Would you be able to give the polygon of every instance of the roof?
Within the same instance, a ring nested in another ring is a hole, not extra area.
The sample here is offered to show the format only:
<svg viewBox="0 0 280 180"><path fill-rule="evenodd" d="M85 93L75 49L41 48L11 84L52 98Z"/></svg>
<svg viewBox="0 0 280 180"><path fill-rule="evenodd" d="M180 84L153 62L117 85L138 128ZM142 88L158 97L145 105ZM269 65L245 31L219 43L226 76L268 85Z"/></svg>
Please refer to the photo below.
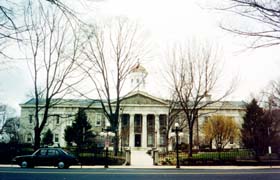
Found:
<svg viewBox="0 0 280 180"><path fill-rule="evenodd" d="M57 101L57 106L78 107L86 107L90 106L101 107L101 106L101 100L94 99L54 99L53 102ZM243 101L221 101L219 102L215 102L211 104L210 104L204 109L245 109L247 104ZM139 91L135 91L128 94L121 98L122 100L123 101L136 96L137 95L148 98L163 105L168 105L169 100L164 100L157 97L151 95L145 92ZM21 107L27 107L34 106L35 102L34 98L31 99L22 105L21 103ZM43 98L38 104L42 105L46 102ZM115 103L114 99L113 101L112 99L112 103ZM104 100L102 100L103 102L107 102ZM205 103L203 100L201 103ZM178 101L178 105L179 107L179 103ZM146 103L144 102L143 102L141 103Z"/></svg>
<svg viewBox="0 0 280 180"><path fill-rule="evenodd" d="M145 102L149 104L151 103L155 105L158 104L164 105L168 105L168 101L166 101L157 97L151 95L145 92L141 91L134 91L130 93L129 93L123 97L122 98L122 104L124 100L132 99L132 98L137 96L140 97L145 98L151 100L149 101L145 101L133 102L133 104L139 104L139 102L143 102L141 103L145 104Z"/></svg>
<svg viewBox="0 0 280 180"><path fill-rule="evenodd" d="M220 109L226 109L228 110L233 109L237 109L242 110L246 108L246 102L242 101L223 101L213 102L215 101L209 102L205 101L201 101L197 106L197 108L204 107L202 109ZM179 109L180 109L180 102L176 102L176 108ZM192 106L194 102L192 101L191 100L188 104L189 107L193 107ZM205 105L207 104L207 106L205 107L202 106L206 106ZM169 100L166 101L170 102Z"/></svg>
<svg viewBox="0 0 280 180"><path fill-rule="evenodd" d="M246 103L243 101L221 101L219 102L214 103L210 105L209 104L209 108L213 108L228 109L245 109L246 107Z"/></svg>
<svg viewBox="0 0 280 180"><path fill-rule="evenodd" d="M97 106L101 105L100 100L84 99L62 99L58 98L60 99L54 99L53 98L52 103L57 103L58 106L75 106L79 107L94 106L94 105ZM35 103L35 98L33 98L22 104L20 105L23 106L33 106ZM44 105L45 103L45 99L40 99L39 102L40 105Z"/></svg>

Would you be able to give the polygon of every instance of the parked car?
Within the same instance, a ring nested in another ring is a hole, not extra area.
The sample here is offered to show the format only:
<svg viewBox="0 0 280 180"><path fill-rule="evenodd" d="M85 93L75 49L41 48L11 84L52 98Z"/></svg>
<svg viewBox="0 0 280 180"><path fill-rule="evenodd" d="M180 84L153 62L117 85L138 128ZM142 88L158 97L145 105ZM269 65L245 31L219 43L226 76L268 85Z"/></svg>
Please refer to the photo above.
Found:
<svg viewBox="0 0 280 180"><path fill-rule="evenodd" d="M38 166L56 166L61 169L64 168L69 168L69 166L73 165L78 164L78 161L76 157L64 151L63 149L59 148L40 148L31 155L17 156L13 159L13 162L17 164L23 168Z"/></svg>

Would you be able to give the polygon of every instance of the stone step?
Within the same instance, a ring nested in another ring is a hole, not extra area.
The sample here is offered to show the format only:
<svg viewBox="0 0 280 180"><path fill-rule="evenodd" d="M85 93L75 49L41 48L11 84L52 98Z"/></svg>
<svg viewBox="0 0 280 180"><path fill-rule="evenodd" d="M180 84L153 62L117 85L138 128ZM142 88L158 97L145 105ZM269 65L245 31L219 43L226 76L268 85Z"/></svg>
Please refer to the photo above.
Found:
<svg viewBox="0 0 280 180"><path fill-rule="evenodd" d="M153 161L152 157L148 154L146 153L146 149L144 150L131 150L131 166L153 166Z"/></svg>

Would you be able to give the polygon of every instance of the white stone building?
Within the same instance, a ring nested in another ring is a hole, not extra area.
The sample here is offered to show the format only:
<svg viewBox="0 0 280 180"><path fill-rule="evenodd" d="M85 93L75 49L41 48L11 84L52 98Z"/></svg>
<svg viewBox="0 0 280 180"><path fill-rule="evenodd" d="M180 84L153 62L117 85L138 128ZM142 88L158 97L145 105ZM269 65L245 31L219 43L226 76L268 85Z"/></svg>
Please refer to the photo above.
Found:
<svg viewBox="0 0 280 180"><path fill-rule="evenodd" d="M119 128L120 138L120 147L129 147L133 149L148 149L154 147L165 149L166 145L172 146L172 141L166 142L165 137L166 133L172 133L170 132L166 132L167 118L169 110L169 101L151 95L145 92L145 84L134 88L134 91L123 97L120 112L120 124ZM50 109L49 118L45 130L51 129L54 135L54 142L62 147L66 145L64 138L64 130L66 127L71 125L79 108L87 108L86 111L88 118L91 123L93 131L98 135L105 127L106 121L100 102L98 101L75 99L64 99L56 106ZM197 148L203 136L199 131L202 124L207 117L213 114L219 114L233 117L240 125L245 111L244 102L228 101L223 102L216 103L198 112L199 113L212 112L204 116L201 116L195 126L194 141ZM24 142L33 143L34 113L34 99L33 99L21 105L21 110L20 129ZM131 77L131 85L142 82L146 84L145 79L147 72L141 65L136 66ZM188 143L188 134L187 131L180 141ZM231 143L229 147L239 147L238 141L236 141ZM181 119L178 115L178 121Z"/></svg>

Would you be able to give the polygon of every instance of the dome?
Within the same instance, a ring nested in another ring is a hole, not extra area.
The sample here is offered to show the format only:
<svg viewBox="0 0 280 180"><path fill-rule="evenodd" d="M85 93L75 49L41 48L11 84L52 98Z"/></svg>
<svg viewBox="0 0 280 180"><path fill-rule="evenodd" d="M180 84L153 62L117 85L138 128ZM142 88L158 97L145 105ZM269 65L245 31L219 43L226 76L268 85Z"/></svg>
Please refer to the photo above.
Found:
<svg viewBox="0 0 280 180"><path fill-rule="evenodd" d="M132 68L131 72L134 73L140 72L141 73L147 74L147 70L142 66L141 67L140 63L138 63Z"/></svg>

